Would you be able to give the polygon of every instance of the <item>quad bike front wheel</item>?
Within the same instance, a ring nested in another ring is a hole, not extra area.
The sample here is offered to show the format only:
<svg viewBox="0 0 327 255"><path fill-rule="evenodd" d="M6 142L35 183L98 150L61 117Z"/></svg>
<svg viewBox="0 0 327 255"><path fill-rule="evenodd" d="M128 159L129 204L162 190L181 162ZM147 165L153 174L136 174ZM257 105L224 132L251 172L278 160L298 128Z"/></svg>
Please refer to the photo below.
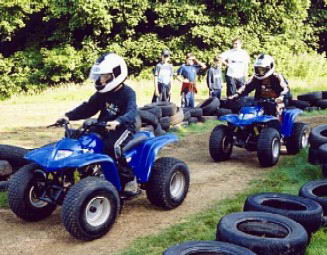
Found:
<svg viewBox="0 0 327 255"><path fill-rule="evenodd" d="M69 233L76 238L82 240L91 240L99 238L107 233L113 225L120 210L120 201L118 193L115 187L109 182L98 177L87 177L76 184L69 190L63 203L61 215L64 226Z"/></svg>
<svg viewBox="0 0 327 255"><path fill-rule="evenodd" d="M274 128L269 127L267 128L263 128L258 138L257 145L257 156L261 166L266 167L272 166L276 164L278 162L280 154L281 140L279 132Z"/></svg>
<svg viewBox="0 0 327 255"><path fill-rule="evenodd" d="M213 160L218 161L223 161L229 159L231 155L233 147L233 137L232 132L228 126L223 125L219 125L215 127L211 133L209 140L209 152Z"/></svg>
<svg viewBox="0 0 327 255"><path fill-rule="evenodd" d="M15 174L13 174L9 180L8 191L8 199L9 205L12 211L19 217L27 221L36 221L41 220L49 216L56 209L56 205L44 201L39 199L40 195L43 193L46 182L45 174L40 167L36 164L30 164L24 166L18 170Z"/></svg>
<svg viewBox="0 0 327 255"><path fill-rule="evenodd" d="M189 186L190 180L190 176L189 171L187 165L183 162L174 158L170 157L163 157L156 160L153 166L150 179L147 185L146 190L147 197L151 203L157 206L167 209L172 209L178 207L184 200L187 194Z"/></svg>
<svg viewBox="0 0 327 255"><path fill-rule="evenodd" d="M287 138L286 137L285 143L287 151L290 154L297 154L300 150L305 148L308 146L309 142L308 143L310 132L310 128L307 124L298 122L294 124L291 136Z"/></svg>

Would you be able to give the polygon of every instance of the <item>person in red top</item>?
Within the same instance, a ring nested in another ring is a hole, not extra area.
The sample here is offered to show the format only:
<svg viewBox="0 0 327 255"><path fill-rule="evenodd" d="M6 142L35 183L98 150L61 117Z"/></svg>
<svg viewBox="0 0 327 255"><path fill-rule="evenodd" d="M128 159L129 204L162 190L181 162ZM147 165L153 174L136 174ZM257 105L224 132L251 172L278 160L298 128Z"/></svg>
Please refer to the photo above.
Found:
<svg viewBox="0 0 327 255"><path fill-rule="evenodd" d="M186 56L186 63L181 66L177 71L177 78L181 83L182 81L182 88L181 92L182 98L181 106L184 107L194 107L194 94L197 93L196 84L196 76L199 72L201 69L205 69L206 65L198 60L197 60L193 54L194 53L188 53Z"/></svg>

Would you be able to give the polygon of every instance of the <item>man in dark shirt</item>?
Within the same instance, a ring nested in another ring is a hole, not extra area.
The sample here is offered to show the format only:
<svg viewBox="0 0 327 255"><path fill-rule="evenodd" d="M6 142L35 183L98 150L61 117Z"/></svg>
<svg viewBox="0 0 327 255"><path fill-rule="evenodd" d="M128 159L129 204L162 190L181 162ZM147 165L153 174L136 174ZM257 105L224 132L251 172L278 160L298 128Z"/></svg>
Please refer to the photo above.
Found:
<svg viewBox="0 0 327 255"><path fill-rule="evenodd" d="M100 112L98 119L98 122L102 122L106 123L106 132L102 132L103 139L105 146L105 152L107 153L114 159L121 163L125 161L122 157L122 148L132 137L133 133L135 133L135 120L137 113L136 96L134 90L128 86L124 84L128 73L126 64L123 58L113 53L109 53L100 57L93 66L90 73L90 77L95 83L96 93L92 95L88 101L83 103L79 106L65 114L65 118L69 120L77 120L89 118Z"/></svg>

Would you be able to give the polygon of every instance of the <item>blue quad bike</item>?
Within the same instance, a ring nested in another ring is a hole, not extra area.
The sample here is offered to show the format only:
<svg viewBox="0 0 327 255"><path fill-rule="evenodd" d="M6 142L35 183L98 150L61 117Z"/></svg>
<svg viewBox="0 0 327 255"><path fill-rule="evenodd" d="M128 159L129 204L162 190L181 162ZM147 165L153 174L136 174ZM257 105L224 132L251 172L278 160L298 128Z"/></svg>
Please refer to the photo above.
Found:
<svg viewBox="0 0 327 255"><path fill-rule="evenodd" d="M58 205L62 205L61 214L62 222L69 233L77 239L86 240L91 240L101 237L109 231L120 211L122 203L126 198L123 191L126 183L126 175L122 176L120 163L104 153L104 145L100 135L94 132L94 126L104 128L103 124L86 122L78 129L71 129L68 123L61 123L65 128L66 136L57 142L31 151L24 157L33 163L24 166L9 178L8 199L11 210L19 217L27 221L37 221L43 219L52 214ZM141 131L135 134L132 140L123 147L125 162L136 176L139 187L145 190L148 200L153 204L168 210L178 207L184 200L188 192L190 177L187 165L180 160L170 157L163 157L156 159L157 153L166 145L177 141L177 137L173 133L155 137L151 132ZM58 124L48 126L58 126Z"/></svg>
<svg viewBox="0 0 327 255"><path fill-rule="evenodd" d="M290 154L296 154L302 149L308 147L308 140L310 132L310 128L307 124L299 122L295 122L298 115L302 113L302 110L296 109L284 109L281 118L265 114L265 107L269 104L274 107L274 102L271 100L260 100L256 106L246 106L241 108L239 114L231 114L220 117L219 120L227 122L227 125L217 125L211 133L209 141L209 152L214 161L223 161L230 158L234 145L238 147L247 149L249 151L257 151L257 155L260 165L264 167L274 166L278 161L280 154L280 149L282 144L286 145L287 152Z"/></svg>

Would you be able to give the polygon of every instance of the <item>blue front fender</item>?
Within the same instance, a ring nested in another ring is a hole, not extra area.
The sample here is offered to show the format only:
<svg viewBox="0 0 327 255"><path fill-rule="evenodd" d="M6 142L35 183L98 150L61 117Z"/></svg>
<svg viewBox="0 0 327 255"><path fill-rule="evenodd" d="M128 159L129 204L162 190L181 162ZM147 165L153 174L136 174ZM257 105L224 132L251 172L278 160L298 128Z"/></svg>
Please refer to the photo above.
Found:
<svg viewBox="0 0 327 255"><path fill-rule="evenodd" d="M219 118L219 120L228 122L236 126L244 126L251 125L255 123L266 123L273 120L278 120L276 117L268 115L264 115L255 117L248 119L242 119L236 114L227 114L229 115L225 115Z"/></svg>
<svg viewBox="0 0 327 255"><path fill-rule="evenodd" d="M154 137L148 140L141 145L126 154L127 159L129 157L133 158L129 165L134 169L134 173L137 177L139 182L144 183L148 181L151 173L151 169L156 157L156 156L161 149L168 144L178 141L178 137L175 135L170 133L165 135Z"/></svg>
<svg viewBox="0 0 327 255"><path fill-rule="evenodd" d="M121 185L118 170L112 158L107 155L98 153L85 153L76 156L64 158L59 160L54 160L48 163L46 166L41 164L44 162L38 162L37 159L38 158L30 159L37 163L48 172L60 171L69 168L81 168L93 164L100 164L103 170L106 180L110 181L120 192L121 190Z"/></svg>

